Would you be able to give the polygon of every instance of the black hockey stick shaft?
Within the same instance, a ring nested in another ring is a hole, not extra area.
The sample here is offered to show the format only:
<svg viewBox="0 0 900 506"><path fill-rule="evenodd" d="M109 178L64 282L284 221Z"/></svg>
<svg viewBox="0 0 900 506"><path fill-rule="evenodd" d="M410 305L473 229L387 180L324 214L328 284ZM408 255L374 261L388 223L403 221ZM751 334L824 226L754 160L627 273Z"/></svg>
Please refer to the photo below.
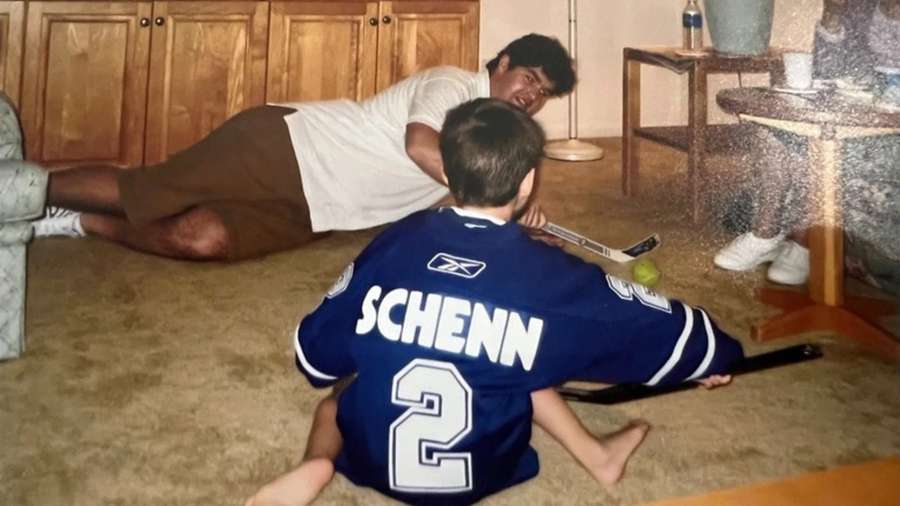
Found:
<svg viewBox="0 0 900 506"><path fill-rule="evenodd" d="M700 384L694 381L688 381L677 384L663 387L653 387L640 384L623 384L595 389L588 389L565 387L557 387L557 391L564 399L574 401L608 405L641 399L696 388ZM745 358L733 366L730 374L735 375L745 374L820 358L823 354L818 346L811 344L801 344L774 351Z"/></svg>

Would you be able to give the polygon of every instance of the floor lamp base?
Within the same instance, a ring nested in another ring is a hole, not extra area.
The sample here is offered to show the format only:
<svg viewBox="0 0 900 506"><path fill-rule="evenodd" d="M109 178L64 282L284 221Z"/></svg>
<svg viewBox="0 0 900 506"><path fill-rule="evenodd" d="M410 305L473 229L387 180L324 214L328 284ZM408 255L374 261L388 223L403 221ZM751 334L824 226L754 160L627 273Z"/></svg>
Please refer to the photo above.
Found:
<svg viewBox="0 0 900 506"><path fill-rule="evenodd" d="M601 159L604 155L604 150L596 145L575 139L562 140L549 143L545 146L545 156L554 159L568 161L588 161Z"/></svg>

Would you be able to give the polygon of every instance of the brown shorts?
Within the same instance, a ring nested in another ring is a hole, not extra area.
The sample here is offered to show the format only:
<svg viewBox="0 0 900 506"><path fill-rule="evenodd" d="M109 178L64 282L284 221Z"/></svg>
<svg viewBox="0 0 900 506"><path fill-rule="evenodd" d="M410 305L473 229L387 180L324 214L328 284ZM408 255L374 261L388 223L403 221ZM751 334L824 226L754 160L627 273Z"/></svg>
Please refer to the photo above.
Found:
<svg viewBox="0 0 900 506"><path fill-rule="evenodd" d="M229 239L228 259L242 259L291 248L307 243L321 235L312 232L308 205L304 196L299 170L284 117L295 109L273 106L262 106L249 109L234 116L199 142L160 164L122 172L118 182L122 205L130 222L138 226L160 219L177 215L193 208L210 209L219 216L225 225Z"/></svg>

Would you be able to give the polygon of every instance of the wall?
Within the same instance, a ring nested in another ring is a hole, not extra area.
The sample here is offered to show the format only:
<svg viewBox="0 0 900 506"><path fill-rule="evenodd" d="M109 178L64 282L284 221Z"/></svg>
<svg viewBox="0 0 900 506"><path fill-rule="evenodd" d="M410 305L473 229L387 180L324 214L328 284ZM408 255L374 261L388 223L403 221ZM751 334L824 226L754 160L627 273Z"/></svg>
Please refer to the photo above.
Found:
<svg viewBox="0 0 900 506"><path fill-rule="evenodd" d="M621 134L622 48L629 46L677 46L681 44L680 14L685 4L685 0L578 0L578 29L577 52L580 84L578 90L578 137L617 136ZM480 54L482 62L490 59L508 42L526 33L537 32L557 37L566 45L568 37L568 0L481 0ZM687 78L662 69L644 66L642 73L642 124L664 125L685 124L687 116ZM807 50L811 49L814 25L821 12L822 0L777 0L771 45ZM551 101L537 117L544 126L550 138L560 138L568 136L568 102L563 99ZM715 92L721 88L738 86L737 76L723 75L710 77L710 120L714 122L732 121L714 105ZM743 85L762 85L767 82L765 76L744 76ZM704 41L709 44L709 36L706 32Z"/></svg>

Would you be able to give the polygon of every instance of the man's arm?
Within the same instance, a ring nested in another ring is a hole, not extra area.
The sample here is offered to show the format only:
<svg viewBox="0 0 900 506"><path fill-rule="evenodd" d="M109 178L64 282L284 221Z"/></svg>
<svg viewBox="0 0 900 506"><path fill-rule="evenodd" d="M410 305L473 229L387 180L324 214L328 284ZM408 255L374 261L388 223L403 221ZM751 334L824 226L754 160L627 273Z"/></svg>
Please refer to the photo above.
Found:
<svg viewBox="0 0 900 506"><path fill-rule="evenodd" d="M407 154L420 168L424 172L442 185L447 186L448 182L444 173L442 160L439 147L439 133L425 124L413 122L406 125L405 144ZM541 208L536 202L532 202L518 220L522 226L532 229L539 229L547 223L547 219ZM561 243L553 238L540 238L557 246Z"/></svg>
<svg viewBox="0 0 900 506"><path fill-rule="evenodd" d="M444 171L439 146L439 133L425 124L413 122L406 125L405 146L407 154L424 172L436 181L445 186L448 184Z"/></svg>

